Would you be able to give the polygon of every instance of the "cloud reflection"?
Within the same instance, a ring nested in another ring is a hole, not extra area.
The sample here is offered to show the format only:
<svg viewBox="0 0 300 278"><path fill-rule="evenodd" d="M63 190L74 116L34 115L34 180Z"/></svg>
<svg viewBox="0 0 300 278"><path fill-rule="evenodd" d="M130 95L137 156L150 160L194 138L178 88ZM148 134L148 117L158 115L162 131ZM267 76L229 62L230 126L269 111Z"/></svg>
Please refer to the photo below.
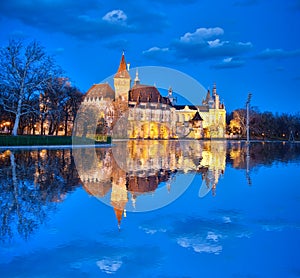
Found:
<svg viewBox="0 0 300 278"><path fill-rule="evenodd" d="M108 274L112 274L116 272L121 267L123 262L121 260L117 260L109 258L105 258L105 259L100 260L96 262L97 266L103 271Z"/></svg>

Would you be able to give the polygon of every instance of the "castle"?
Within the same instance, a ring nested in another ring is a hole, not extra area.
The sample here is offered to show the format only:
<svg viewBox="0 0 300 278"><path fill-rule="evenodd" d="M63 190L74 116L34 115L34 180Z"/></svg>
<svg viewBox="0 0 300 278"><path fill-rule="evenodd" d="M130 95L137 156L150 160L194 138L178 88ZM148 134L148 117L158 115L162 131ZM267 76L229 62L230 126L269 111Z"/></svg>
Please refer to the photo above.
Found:
<svg viewBox="0 0 300 278"><path fill-rule="evenodd" d="M176 182L176 177L185 174L196 175L201 175L202 180L202 184L199 184L199 197L203 197L210 192L214 197L220 179L225 172L226 160L226 142L219 140L208 141L196 140L123 140L115 143L113 147L105 148L75 148L73 154L76 158L76 166L82 182L83 187L87 192L113 207L118 222L119 228L123 216L126 217L126 211L141 211L155 209L158 204L162 206L166 205L169 200L175 200L179 189L189 185Z"/></svg>
<svg viewBox="0 0 300 278"><path fill-rule="evenodd" d="M178 138L199 139L225 138L226 124L226 112L224 104L220 102L220 98L217 92L216 85L214 84L212 94L208 89L206 98L202 100L202 105L179 105L175 103L175 98L170 87L167 96L162 96L155 86L141 84L137 72L132 86L131 78L127 66L123 52L117 73L114 76L114 90L108 83L94 84L86 93L83 103L83 107L97 107L99 114L97 133L111 135L115 138L140 139L174 139Z"/></svg>

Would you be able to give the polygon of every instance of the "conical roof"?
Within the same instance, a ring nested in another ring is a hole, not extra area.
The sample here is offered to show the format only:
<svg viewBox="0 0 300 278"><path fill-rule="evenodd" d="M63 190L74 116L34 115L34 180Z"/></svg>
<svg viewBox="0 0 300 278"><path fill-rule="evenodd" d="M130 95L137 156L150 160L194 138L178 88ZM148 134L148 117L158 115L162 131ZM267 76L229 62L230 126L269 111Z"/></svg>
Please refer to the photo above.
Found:
<svg viewBox="0 0 300 278"><path fill-rule="evenodd" d="M118 222L118 226L120 229L121 223L121 222L124 210L122 209L120 209L116 207L114 207L115 214Z"/></svg>
<svg viewBox="0 0 300 278"><path fill-rule="evenodd" d="M123 51L122 55L118 70L114 77L117 78L130 78L130 76L127 70L127 64L126 64L124 52Z"/></svg>
<svg viewBox="0 0 300 278"><path fill-rule="evenodd" d="M203 121L203 120L198 111L197 111L194 116L192 120L193 121Z"/></svg>

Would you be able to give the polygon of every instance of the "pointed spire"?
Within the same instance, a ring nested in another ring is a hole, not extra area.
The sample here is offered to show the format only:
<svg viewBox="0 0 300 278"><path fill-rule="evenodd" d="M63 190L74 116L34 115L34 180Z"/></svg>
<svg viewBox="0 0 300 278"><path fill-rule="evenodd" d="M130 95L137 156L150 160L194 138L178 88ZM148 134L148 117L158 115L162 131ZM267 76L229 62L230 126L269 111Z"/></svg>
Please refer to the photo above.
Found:
<svg viewBox="0 0 300 278"><path fill-rule="evenodd" d="M121 222L123 214L123 209L120 209L116 207L114 207L115 214L118 222L118 226L119 230L121 226Z"/></svg>
<svg viewBox="0 0 300 278"><path fill-rule="evenodd" d="M123 50L122 55L119 67L118 69L118 73L121 72L126 71L127 69L127 64L126 64L124 51Z"/></svg>
<svg viewBox="0 0 300 278"><path fill-rule="evenodd" d="M121 59L118 70L114 77L117 78L129 78L130 80L130 76L128 72L127 64L126 64L124 51L123 50Z"/></svg>
<svg viewBox="0 0 300 278"><path fill-rule="evenodd" d="M206 101L208 102L209 101L211 97L210 92L210 90L208 89L206 97Z"/></svg>
<svg viewBox="0 0 300 278"><path fill-rule="evenodd" d="M216 83L214 83L213 86L213 96L215 96L217 92L216 87Z"/></svg>
<svg viewBox="0 0 300 278"><path fill-rule="evenodd" d="M119 67L117 72L114 77L117 78L129 78L130 80L130 77L127 66L125 59L125 56L124 51L123 51Z"/></svg>
<svg viewBox="0 0 300 278"><path fill-rule="evenodd" d="M175 100L175 99L173 95L173 90L171 86L170 86L168 90L168 99L169 99L171 104L173 104Z"/></svg>
<svg viewBox="0 0 300 278"><path fill-rule="evenodd" d="M134 85L136 85L140 84L140 82L138 74L138 67L136 70L136 75L134 81Z"/></svg>

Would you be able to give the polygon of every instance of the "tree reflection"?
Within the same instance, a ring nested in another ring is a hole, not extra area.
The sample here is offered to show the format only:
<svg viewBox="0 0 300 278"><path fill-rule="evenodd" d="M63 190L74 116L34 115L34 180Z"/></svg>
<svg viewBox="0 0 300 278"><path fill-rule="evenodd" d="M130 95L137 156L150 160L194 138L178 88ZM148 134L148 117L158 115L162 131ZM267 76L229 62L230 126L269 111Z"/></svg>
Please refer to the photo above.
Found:
<svg viewBox="0 0 300 278"><path fill-rule="evenodd" d="M143 207L143 200L149 200L154 204L157 196L165 201L172 200L178 196L175 190L183 185L175 182L179 176L200 175L203 183L199 186L199 197L205 197L210 191L214 197L220 178L225 174L225 167L229 165L237 169L246 170L246 178L250 181L251 171L256 167L271 165L275 162L288 163L292 161L300 161L300 144L255 142L248 146L242 142L210 141L187 140L182 142L175 140L164 140L159 142L155 140L130 140L128 141L121 141L113 147L101 148L84 148L51 150L47 149L33 150L6 151L0 152L0 241L5 242L18 235L26 240L40 225L46 221L50 211L56 210L57 202L63 201L67 193L71 191L81 183L77 172L78 168L85 191L97 197L105 200L114 208L119 223L126 209L137 210L150 209ZM72 153L77 153L79 158L76 162L76 170ZM157 206L162 204L158 202Z"/></svg>
<svg viewBox="0 0 300 278"><path fill-rule="evenodd" d="M228 146L228 154L227 158L226 163L231 165L235 168L242 169L249 169L250 172L254 168L259 167L263 165L267 166L271 166L272 164L277 162L288 163L292 161L300 161L300 144L295 143L281 142L252 142L248 147L245 142L235 141L237 142L231 141ZM247 161L247 153L249 156L249 161Z"/></svg>
<svg viewBox="0 0 300 278"><path fill-rule="evenodd" d="M19 151L5 151L0 154L0 221L1 225L0 232L2 242L10 240L17 234L26 240L40 225L46 221L48 212L54 210L57 202L62 201L66 193L70 191L79 184L79 179L70 150L41 150Z"/></svg>

